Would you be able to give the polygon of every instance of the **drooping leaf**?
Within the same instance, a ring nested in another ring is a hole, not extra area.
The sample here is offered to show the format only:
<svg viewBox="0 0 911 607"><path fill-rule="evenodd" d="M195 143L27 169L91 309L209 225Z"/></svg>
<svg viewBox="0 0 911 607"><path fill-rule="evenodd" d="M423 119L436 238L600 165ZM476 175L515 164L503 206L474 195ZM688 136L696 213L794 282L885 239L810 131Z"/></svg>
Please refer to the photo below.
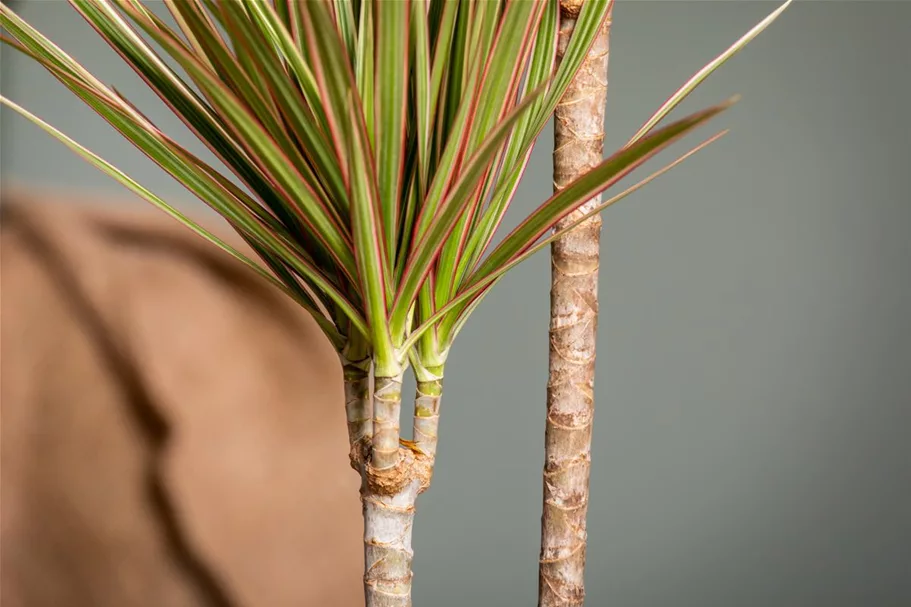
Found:
<svg viewBox="0 0 911 607"><path fill-rule="evenodd" d="M295 299L312 314L326 334L333 342L340 343L341 339L333 325L318 309L312 300L295 293L261 266L201 226L114 166L14 102L5 97L0 96L0 101L47 132L75 152L85 160L164 212L248 267ZM362 330L365 328L356 310L340 295L338 303L347 308L352 317ZM247 238L257 241L239 222L235 227ZM308 278L319 283L323 283L315 269ZM334 288L327 284L327 291L332 292ZM275 247L277 251L284 252L281 247ZM306 263L302 262L300 267L306 267ZM282 255L283 260L290 256ZM305 270L303 274L311 274Z"/></svg>

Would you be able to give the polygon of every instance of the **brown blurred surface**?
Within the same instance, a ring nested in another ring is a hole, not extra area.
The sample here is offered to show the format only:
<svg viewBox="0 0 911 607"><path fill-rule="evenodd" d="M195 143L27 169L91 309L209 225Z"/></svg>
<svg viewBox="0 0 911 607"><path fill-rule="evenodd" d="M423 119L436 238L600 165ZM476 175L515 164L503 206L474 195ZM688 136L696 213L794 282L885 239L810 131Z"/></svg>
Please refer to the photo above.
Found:
<svg viewBox="0 0 911 607"><path fill-rule="evenodd" d="M79 204L22 191L3 195L0 248L2 343L2 412L0 545L3 607L228 606L237 607L346 606L362 604L358 476L349 468L339 366L331 348L305 313L254 274L156 210L118 210L117 205Z"/></svg>

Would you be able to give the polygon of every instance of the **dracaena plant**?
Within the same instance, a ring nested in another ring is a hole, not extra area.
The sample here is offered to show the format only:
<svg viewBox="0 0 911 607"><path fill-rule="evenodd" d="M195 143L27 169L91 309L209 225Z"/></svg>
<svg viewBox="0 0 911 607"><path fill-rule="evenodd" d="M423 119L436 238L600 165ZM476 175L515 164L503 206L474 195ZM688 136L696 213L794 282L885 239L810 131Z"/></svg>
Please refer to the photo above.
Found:
<svg viewBox="0 0 911 607"><path fill-rule="evenodd" d="M159 15L139 0L70 0L72 6L216 156L220 164L207 164L162 131L117 89L104 83L4 5L0 11L4 42L33 58L147 156L225 219L256 255L252 259L216 237L120 170L7 98L4 102L145 200L162 209L263 276L310 312L341 357L352 466L361 474L365 524L365 591L368 607L410 605L412 525L416 496L429 486L435 458L444 365L456 337L475 308L503 274L578 223L669 168L665 168L552 232L557 223L660 151L720 113L729 101L693 114L660 129L656 126L708 71L680 89L624 148L571 181L532 211L509 234L495 238L535 142L606 20L611 0L587 0L576 20L573 34L556 62L558 0L404 1L354 0L163 0L169 15ZM410 367L417 376L413 442L399 439L401 377Z"/></svg>
<svg viewBox="0 0 911 607"><path fill-rule="evenodd" d="M595 402L595 371L598 316L598 280L601 216L596 214L578 223L577 219L599 205L600 196L596 196L559 221L555 229L576 223L576 227L555 239L551 247L551 273L549 338L549 371L546 399L541 547L539 557L539 607L567 607L583 605L585 594L584 574L587 542L587 515L592 436ZM553 185L556 193L602 159L610 31L612 23L611 11L554 113ZM703 68L665 105L674 106L680 97L759 34L785 10L790 2L786 2L745 34L717 58ZM583 0L560 0L558 62L572 37ZM649 131L654 123L648 123L631 139L630 145Z"/></svg>

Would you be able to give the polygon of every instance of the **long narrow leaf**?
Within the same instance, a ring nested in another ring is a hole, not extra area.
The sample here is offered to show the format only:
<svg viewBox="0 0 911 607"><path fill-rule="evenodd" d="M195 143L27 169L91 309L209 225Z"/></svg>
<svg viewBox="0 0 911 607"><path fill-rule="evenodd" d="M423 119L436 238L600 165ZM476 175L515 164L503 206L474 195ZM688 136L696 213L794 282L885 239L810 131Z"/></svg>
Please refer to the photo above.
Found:
<svg viewBox="0 0 911 607"><path fill-rule="evenodd" d="M698 71L663 104L642 126L626 145L632 145L650 131L712 73L743 48L769 26L786 10L793 0L786 0L785 3L761 21L731 46Z"/></svg>
<svg viewBox="0 0 911 607"><path fill-rule="evenodd" d="M93 24L95 28L166 104L226 166L259 197L262 202L295 234L300 232L298 220L289 212L285 203L280 200L265 174L250 158L245 149L234 140L208 106L171 70L141 38L135 36L124 42L117 38L109 36ZM171 46L182 49L185 54L190 52L162 22L136 0L114 0L123 11L156 40L168 42L162 46ZM316 255L323 261L328 261L328 257L317 251ZM41 43L47 47L51 43L45 39Z"/></svg>
<svg viewBox="0 0 911 607"><path fill-rule="evenodd" d="M356 39L357 35L356 20L354 14L354 4L353 0L334 0L334 4L337 27L348 54L350 57L354 57L356 53Z"/></svg>
<svg viewBox="0 0 911 607"><path fill-rule="evenodd" d="M340 268L350 276L354 276L356 272L349 236L337 219L337 215L327 207L295 168L281 148L268 134L242 102L211 73L193 57L182 53L180 49L172 48L173 55L201 87L205 89L219 111L228 121L238 140L245 143L251 156L266 169L284 198L301 217L337 262Z"/></svg>
<svg viewBox="0 0 911 607"><path fill-rule="evenodd" d="M369 180L352 178L351 190L352 224L356 256L372 346L376 353L377 373L386 377L398 375L397 358L387 322L387 286L386 265L380 214L377 207L378 194ZM359 129L347 129L351 176L362 175L373 169L362 164L370 158L368 151L355 149L368 146L366 138L356 139ZM352 120L357 120L352 108Z"/></svg>
<svg viewBox="0 0 911 607"><path fill-rule="evenodd" d="M104 96L97 95L80 81L49 65L45 65L49 70L123 135L188 189L222 215L235 227L251 235L260 243L277 252L298 271L330 296L340 308L353 315L352 322L360 328L364 326L359 314L353 306L322 272L297 249L295 244L274 226L267 230L258 218L250 213L249 206L234 197L231 190L226 189L225 181L212 178L213 171L161 135L151 123L140 120Z"/></svg>
<svg viewBox="0 0 911 607"><path fill-rule="evenodd" d="M476 292L473 286L465 291L475 293L474 299L462 306L452 307L452 313L440 320L439 334L444 343L451 343L477 303L492 288L494 283L508 271L531 256L565 235L586 220L633 193L680 164L687 159L716 141L729 132L725 129L706 140L662 168L598 205L559 230L555 231L492 272L477 284L487 284L483 290Z"/></svg>
<svg viewBox="0 0 911 607"><path fill-rule="evenodd" d="M412 31L411 44L411 52L413 67L414 123L415 121L416 159L417 167L415 174L418 195L422 198L426 190L430 164L431 143L433 131L431 122L432 118L431 76L430 59L430 46L427 15L427 0L413 0L411 24Z"/></svg>
<svg viewBox="0 0 911 607"><path fill-rule="evenodd" d="M669 171L725 135L728 130L723 130L693 148L670 163L616 195L601 203L560 230L539 241L501 266L492 271L476 282L462 290L450 301L412 331L402 347L406 349L412 346L425 334L438 324L447 320L442 335L444 341L441 347L445 348L452 342L458 329L484 294L504 275L513 268L567 233L587 219L603 211L608 207L623 199Z"/></svg>
<svg viewBox="0 0 911 607"><path fill-rule="evenodd" d="M443 77L451 56L452 42L455 33L456 19L460 5L458 2L446 1L442 3L441 14L437 31L431 33L434 41L433 50L433 62L431 67L430 84L430 115L436 115L439 102L443 88Z"/></svg>
<svg viewBox="0 0 911 607"><path fill-rule="evenodd" d="M275 105L271 99L263 94L263 88L259 79L259 72L250 68L250 64L244 65L240 57L247 57L243 52L235 56L202 6L199 0L164 0L165 4L178 23L183 24L204 51L202 55L214 69L222 83L236 95L276 141L281 143L286 154L291 154L291 142L284 134ZM88 5L97 3L101 9L107 4L106 0L70 0L80 5L80 9L86 11ZM107 9L106 14L113 25L113 10ZM107 25L96 17L91 20L102 27Z"/></svg>
<svg viewBox="0 0 911 607"><path fill-rule="evenodd" d="M406 0L377 3L376 26L376 79L374 137L378 184L386 250L392 252L396 250L399 216L399 204L406 152L405 147L409 65L410 1Z"/></svg>
<svg viewBox="0 0 911 607"><path fill-rule="evenodd" d="M469 268L476 264L500 223L507 207L517 188L520 179L531 156L532 146L527 144L527 139L532 122L546 98L542 97L535 101L531 110L522 117L518 123L500 164L499 181L487 208L480 215L465 246L466 254L461 259L456 272L456 283L460 284ZM559 0L550 0L540 23L527 75L523 85L523 94L545 83L550 76L557 49L559 17Z"/></svg>
<svg viewBox="0 0 911 607"><path fill-rule="evenodd" d="M70 77L67 72L57 69L41 55L35 54L34 58L43 63L53 74L91 106L153 160L171 173L184 185L207 203L212 202L207 196L212 195L231 204L234 199L230 196L219 198L225 194L219 183L211 180L211 169L201 172L195 172L186 165L187 154L178 150L159 134L156 129L127 105L117 102L117 96L105 89L99 91L83 84L82 80ZM35 39L34 43L41 47L50 43L43 39ZM61 54L58 48L55 53Z"/></svg>
<svg viewBox="0 0 911 607"><path fill-rule="evenodd" d="M527 56L531 50L535 32L545 6L545 2L515 2L507 5L497 33L492 52L487 61L478 94L483 101L472 115L470 123L471 134L460 154L471 154L477 142L483 138L508 106L509 102L515 100L523 70L516 69L516 65L525 65ZM465 202L467 209L459 219L440 256L439 273L440 280L437 281L436 298L438 302L448 300L458 285L459 276L456 269L463 259L471 254L466 245L478 214L478 209L485 199L486 188L480 186ZM484 177L485 183L492 183L492 166Z"/></svg>
<svg viewBox="0 0 911 607"><path fill-rule="evenodd" d="M224 145L224 136L219 133L214 135L210 127L212 121L205 118L208 112L180 80L128 26L105 0L71 0L76 8L89 22L150 84L160 92L178 113L187 116L197 133L202 128L208 144L214 143L216 153L234 155L236 159L222 158L231 166L237 169L236 154ZM123 0L114 0L165 48L182 57L190 56L188 49L165 28L145 18L149 13L140 11L132 4ZM279 134L284 152L294 158L293 146L280 127L273 121L272 134ZM240 173L254 190L262 194L264 190L258 177L251 178L249 170L241 168ZM223 54L218 56L228 62L226 49L220 48L223 43L206 38L213 45L219 48ZM298 169L308 170L299 163L295 163Z"/></svg>
<svg viewBox="0 0 911 607"><path fill-rule="evenodd" d="M459 203L471 193L477 185L489 163L499 150L504 140L509 136L516 121L529 109L536 98L543 93L543 86L537 91L532 93L498 124L461 174L458 181L452 188L446 198L439 207L439 211L431 221L427 231L412 248L412 253L403 273L391 314L392 336L403 335L408 311L414 298L425 279L442 246L464 209Z"/></svg>
<svg viewBox="0 0 911 607"><path fill-rule="evenodd" d="M314 107L303 92L307 87L298 89L283 67L280 58L270 49L280 48L293 74L299 74L298 82L312 77L290 34L282 25L277 14L268 10L268 5L250 4L248 9L253 21L247 20L240 4L223 2L220 6L226 28L234 32L243 49L243 54L268 85L284 118L299 142L291 159L298 157L297 149L303 150L309 164L297 162L297 166L306 180L319 196L325 188L324 201L335 208L337 221L344 225L347 212L345 186L337 157L320 126L322 113L319 103Z"/></svg>
<svg viewBox="0 0 911 607"><path fill-rule="evenodd" d="M735 102L736 97L722 104L700 111L663 128L616 153L596 167L579 177L536 209L496 247L472 274L467 284L473 283L533 245L536 240L565 216L622 178L672 143L725 110Z"/></svg>
<svg viewBox="0 0 911 607"><path fill-rule="evenodd" d="M285 292L311 313L332 341L340 341L340 337L334 328L312 302L302 298L261 266L189 218L108 162L73 140L57 129L7 98L0 96L0 101L26 118L65 145L91 164L114 179L139 196L172 217L191 230L227 253Z"/></svg>
<svg viewBox="0 0 911 607"><path fill-rule="evenodd" d="M474 114L471 127L472 131L465 151L470 156L508 107L508 101L514 100L523 72L516 67L526 65L526 58L532 46L537 28L545 7L544 0L527 0L520 2L511 2L507 5L498 29L493 48L487 60L479 91L480 98L483 102Z"/></svg>
<svg viewBox="0 0 911 607"><path fill-rule="evenodd" d="M360 10L358 35L355 62L355 79L362 103L368 136L373 144L372 136L374 129L375 57L375 47L373 2L362 0Z"/></svg>
<svg viewBox="0 0 911 607"><path fill-rule="evenodd" d="M597 32L602 26L613 0L586 0L574 26L574 33L553 76L546 96L539 100L529 118L520 124L513 139L515 144L510 147L502 164L500 178L491 198L490 206L479 224L479 236L468 244L476 262L491 243L496 230L504 216L529 158L535 141L559 102L589 50Z"/></svg>

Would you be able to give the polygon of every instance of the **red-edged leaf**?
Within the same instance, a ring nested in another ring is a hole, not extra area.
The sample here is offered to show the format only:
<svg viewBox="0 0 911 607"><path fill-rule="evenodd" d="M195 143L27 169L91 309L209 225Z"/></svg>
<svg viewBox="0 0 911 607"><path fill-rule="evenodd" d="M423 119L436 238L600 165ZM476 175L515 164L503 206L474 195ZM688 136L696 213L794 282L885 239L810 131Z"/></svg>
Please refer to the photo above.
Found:
<svg viewBox="0 0 911 607"><path fill-rule="evenodd" d="M663 128L616 153L596 167L575 180L540 206L504 239L473 273L467 283L472 284L533 245L541 235L554 227L559 220L618 181L672 143L728 108L736 100L732 99L725 103L700 111Z"/></svg>
<svg viewBox="0 0 911 607"><path fill-rule="evenodd" d="M376 4L376 53L377 67L375 101L374 143L383 230L386 250L392 252L396 251L400 203L406 151L406 123L408 95L410 14L412 5L409 0L397 0L390 2L380 2Z"/></svg>
<svg viewBox="0 0 911 607"><path fill-rule="evenodd" d="M439 329L440 348L445 349L450 345L460 327L474 308L489 291L507 272L571 230L590 217L603 211L607 208L653 181L726 134L726 129L704 141L662 168L598 205L558 231L552 233L509 261L462 290L446 304L431 315L425 315L422 324L415 328L402 348L406 348L419 341L423 335Z"/></svg>
<svg viewBox="0 0 911 607"><path fill-rule="evenodd" d="M414 246L403 274L392 310L391 320L393 336L404 334L407 314L421 285L445 242L465 208L460 202L469 196L483 176L517 121L531 106L535 99L545 91L543 86L538 91L531 93L491 131L485 142L465 168L441 205L426 232Z"/></svg>

